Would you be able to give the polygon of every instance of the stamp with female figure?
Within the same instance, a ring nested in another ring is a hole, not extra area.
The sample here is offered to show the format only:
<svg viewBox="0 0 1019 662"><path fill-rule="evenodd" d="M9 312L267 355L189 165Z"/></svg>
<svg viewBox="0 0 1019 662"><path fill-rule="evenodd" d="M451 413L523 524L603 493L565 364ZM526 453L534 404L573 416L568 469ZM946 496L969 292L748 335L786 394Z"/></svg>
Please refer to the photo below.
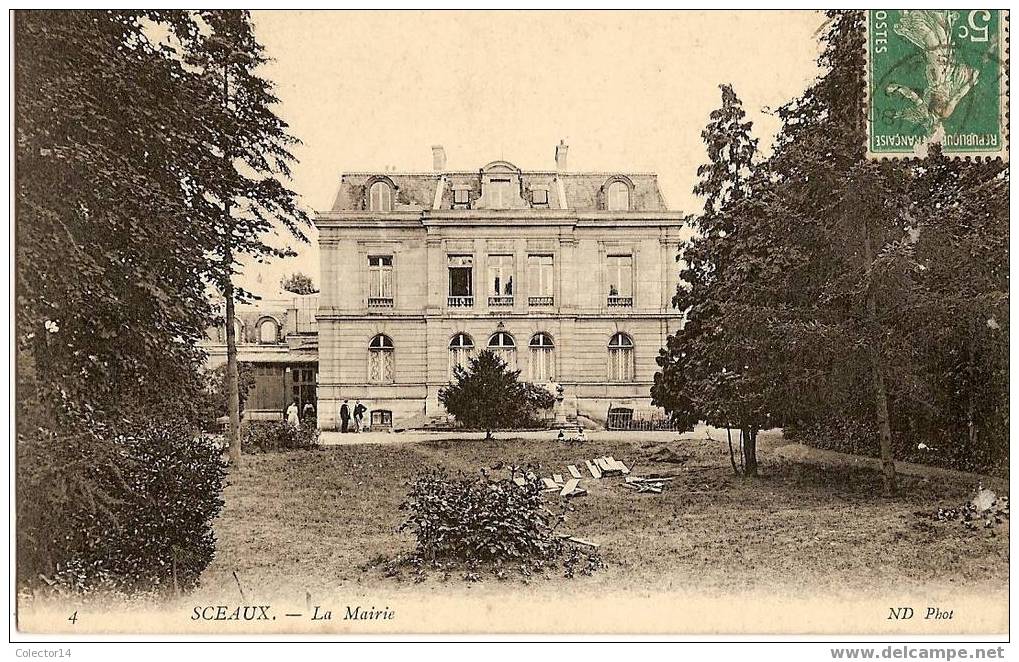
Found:
<svg viewBox="0 0 1019 662"><path fill-rule="evenodd" d="M924 156L930 143L940 143L945 154L962 157L1008 158L1008 119L1007 34L1008 12L1003 10L869 10L867 18L867 157L880 159Z"/></svg>

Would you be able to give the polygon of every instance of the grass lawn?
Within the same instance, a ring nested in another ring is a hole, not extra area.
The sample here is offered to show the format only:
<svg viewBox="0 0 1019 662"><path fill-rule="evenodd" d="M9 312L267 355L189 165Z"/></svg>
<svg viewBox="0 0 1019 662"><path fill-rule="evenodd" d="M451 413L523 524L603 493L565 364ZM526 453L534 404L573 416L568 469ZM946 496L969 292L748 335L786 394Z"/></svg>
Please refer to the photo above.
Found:
<svg viewBox="0 0 1019 662"><path fill-rule="evenodd" d="M760 452L762 478L745 482L733 477L725 444L689 434L664 442L633 434L615 441L589 441L583 446L564 446L551 441L512 439L506 432L493 442L434 440L417 443L328 447L313 451L246 456L243 467L230 475L224 511L217 523L218 550L199 593L236 593L233 571L245 586L269 594L299 585L306 590L449 592L464 589L486 592L521 590L525 582L559 590L695 591L711 596L754 590L815 594L850 590L877 594L935 586L1001 589L1008 582L1008 521L992 530L968 531L957 523L931 522L914 514L963 504L974 487L969 481L901 477L901 495L893 500L880 498L880 474L868 469L831 469L777 459L768 450L781 442L781 437L763 437ZM411 535L395 532L405 514L398 509L415 474L436 467L469 473L500 463L540 462L542 474L567 473L566 464L583 465L583 460L606 454L636 467L635 474L655 472L677 475L661 495L635 493L623 487L621 477L581 481L590 494L573 500L576 509L563 529L579 537L599 543L606 566L589 577L564 578L561 571L529 579L514 575L505 582L490 578L469 587L458 574L446 579L434 572L423 583L385 576L378 567L364 567L371 559L413 549ZM654 464L648 457L664 445L690 457L684 464Z"/></svg>

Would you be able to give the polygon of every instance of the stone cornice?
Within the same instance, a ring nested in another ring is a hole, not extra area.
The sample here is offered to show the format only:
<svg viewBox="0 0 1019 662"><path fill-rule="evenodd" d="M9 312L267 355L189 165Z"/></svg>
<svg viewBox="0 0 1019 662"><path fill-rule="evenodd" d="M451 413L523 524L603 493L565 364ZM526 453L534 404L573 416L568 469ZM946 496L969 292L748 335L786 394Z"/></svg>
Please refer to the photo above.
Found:
<svg viewBox="0 0 1019 662"><path fill-rule="evenodd" d="M575 225L583 227L634 227L663 226L681 227L688 224L691 217L681 212L673 211L660 211L604 212L596 211L578 212L574 210L550 209L482 210L476 209L398 211L385 213L356 211L323 212L315 216L315 227L367 228L400 230L432 226L462 226L466 227L487 226L520 226Z"/></svg>

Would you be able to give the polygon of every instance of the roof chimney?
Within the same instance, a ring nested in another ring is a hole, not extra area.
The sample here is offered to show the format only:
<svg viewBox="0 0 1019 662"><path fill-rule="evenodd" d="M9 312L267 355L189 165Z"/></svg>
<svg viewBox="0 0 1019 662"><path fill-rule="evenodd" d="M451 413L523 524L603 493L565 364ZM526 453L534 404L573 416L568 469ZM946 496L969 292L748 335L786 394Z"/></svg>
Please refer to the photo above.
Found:
<svg viewBox="0 0 1019 662"><path fill-rule="evenodd" d="M556 171L563 171L567 170L567 159L568 145L562 139L556 147L555 152Z"/></svg>
<svg viewBox="0 0 1019 662"><path fill-rule="evenodd" d="M442 145L432 145L433 163L433 170L440 173L446 169L446 156L444 148Z"/></svg>

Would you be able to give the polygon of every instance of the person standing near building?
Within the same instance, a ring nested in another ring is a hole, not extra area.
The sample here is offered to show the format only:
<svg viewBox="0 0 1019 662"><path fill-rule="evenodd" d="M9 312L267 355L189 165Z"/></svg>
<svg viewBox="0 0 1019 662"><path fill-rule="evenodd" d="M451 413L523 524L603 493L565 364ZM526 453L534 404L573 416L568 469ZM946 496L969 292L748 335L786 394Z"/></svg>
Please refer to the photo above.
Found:
<svg viewBox="0 0 1019 662"><path fill-rule="evenodd" d="M363 429L363 419L367 410L366 406L357 399L353 411L353 415L356 432L360 433Z"/></svg>
<svg viewBox="0 0 1019 662"><path fill-rule="evenodd" d="M287 409L286 414L286 419L288 424L295 428L299 427L299 411L297 398L295 399Z"/></svg>
<svg viewBox="0 0 1019 662"><path fill-rule="evenodd" d="M347 400L344 400L339 410L339 415L341 423L341 433L347 433L351 415L350 409Z"/></svg>
<svg viewBox="0 0 1019 662"><path fill-rule="evenodd" d="M313 404L309 401L304 405L302 413L302 421L306 424L314 421L315 417L315 408Z"/></svg>

